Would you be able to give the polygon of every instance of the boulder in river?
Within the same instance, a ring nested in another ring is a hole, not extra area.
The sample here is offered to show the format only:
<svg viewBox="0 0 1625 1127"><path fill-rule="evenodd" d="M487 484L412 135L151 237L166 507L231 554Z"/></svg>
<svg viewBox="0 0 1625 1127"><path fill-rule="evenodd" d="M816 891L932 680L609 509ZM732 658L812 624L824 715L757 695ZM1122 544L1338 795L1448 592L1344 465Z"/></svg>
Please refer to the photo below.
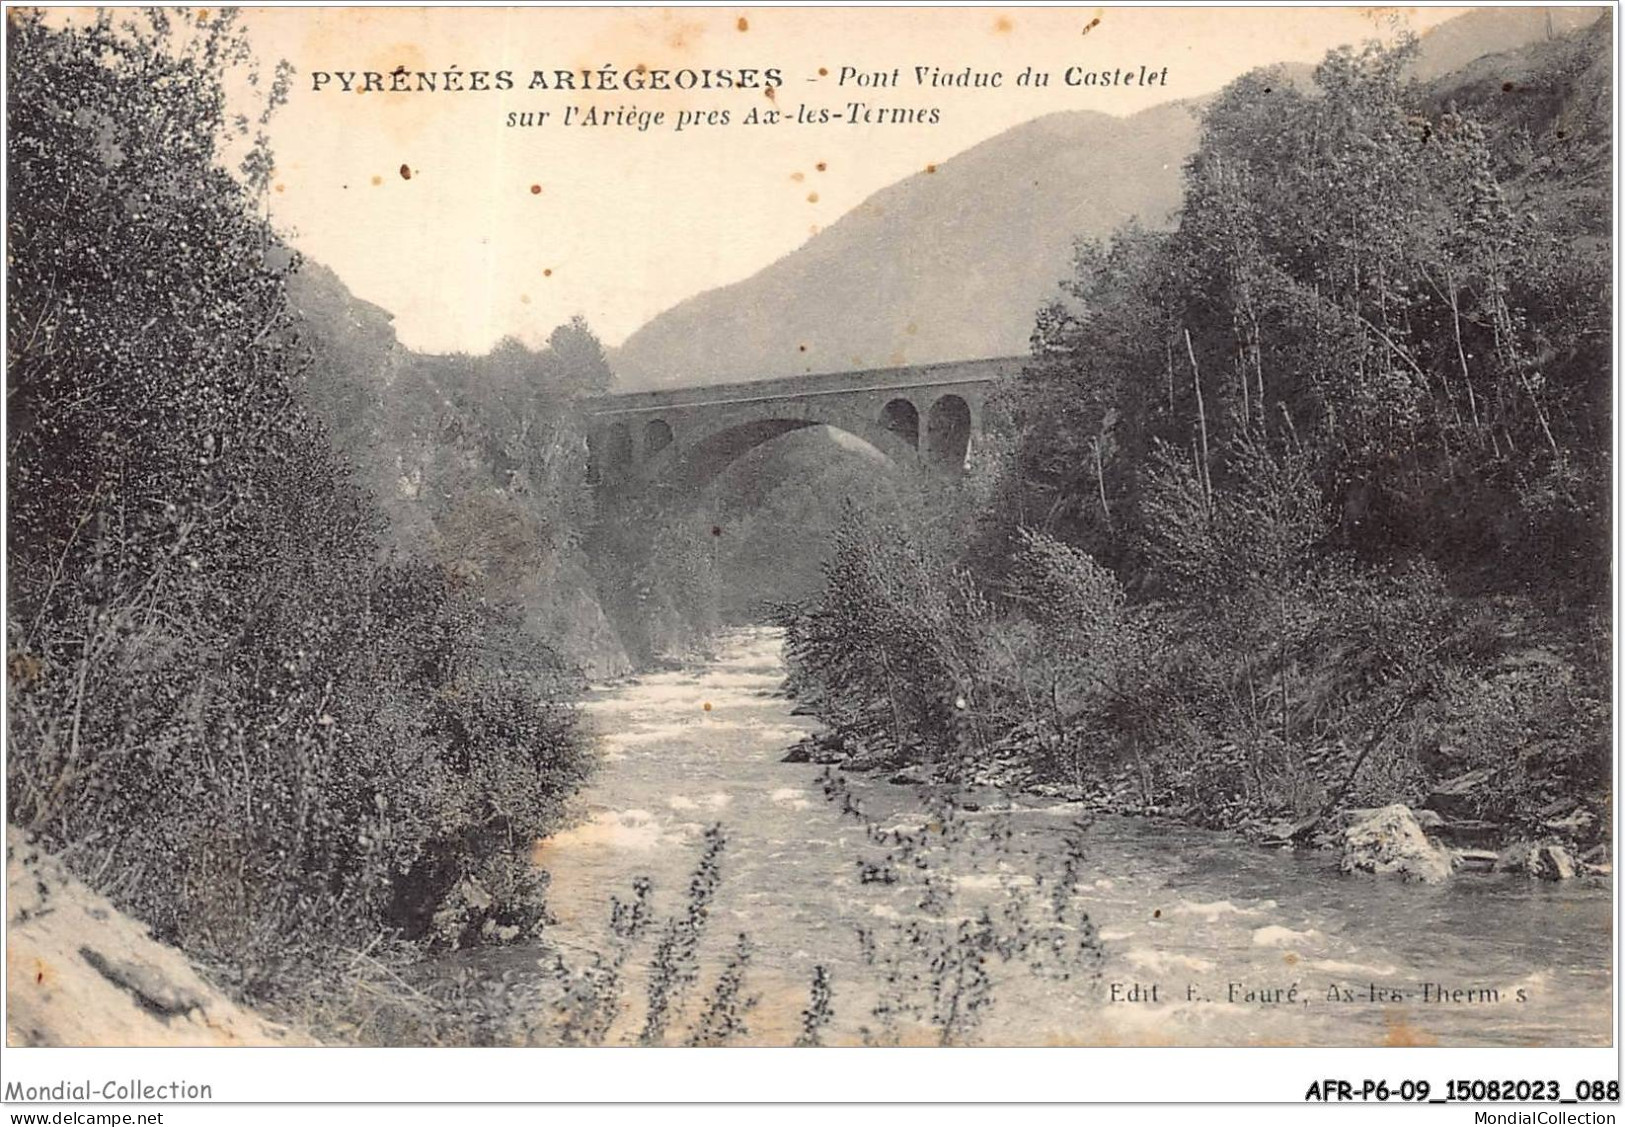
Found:
<svg viewBox="0 0 1625 1127"><path fill-rule="evenodd" d="M1409 807L1401 803L1366 811L1349 825L1344 834L1341 868L1345 872L1394 873L1408 880L1435 883L1448 879L1455 866L1455 856L1429 839Z"/></svg>
<svg viewBox="0 0 1625 1127"><path fill-rule="evenodd" d="M1499 855L1495 850L1471 849L1457 849L1456 854L1459 867L1469 870L1486 871L1492 871Z"/></svg>
<svg viewBox="0 0 1625 1127"><path fill-rule="evenodd" d="M853 772L864 772L889 769L898 765L901 755L897 748L883 744L872 745L862 740L855 740L853 744L851 756L842 764L845 770Z"/></svg>
<svg viewBox="0 0 1625 1127"><path fill-rule="evenodd" d="M780 761L788 763L840 764L848 758L848 752L839 736L829 731L806 735L795 744L791 746Z"/></svg>
<svg viewBox="0 0 1625 1127"><path fill-rule="evenodd" d="M1577 875L1577 867L1572 857L1562 845L1555 843L1520 842L1508 847L1497 859L1494 866L1495 872L1523 873L1532 878L1551 880L1562 880L1571 879Z"/></svg>
<svg viewBox="0 0 1625 1127"><path fill-rule="evenodd" d="M1260 844L1268 846L1289 846L1293 843L1295 834L1304 824L1285 819L1276 819L1269 821L1249 824L1243 827L1243 831L1249 836L1255 838Z"/></svg>
<svg viewBox="0 0 1625 1127"><path fill-rule="evenodd" d="M811 762L813 745L811 737L805 737L790 747L779 762L785 763L806 763Z"/></svg>
<svg viewBox="0 0 1625 1127"><path fill-rule="evenodd" d="M890 777L890 782L895 784L914 785L924 785L936 782L939 776L939 770L935 764L923 763L908 765L903 767Z"/></svg>

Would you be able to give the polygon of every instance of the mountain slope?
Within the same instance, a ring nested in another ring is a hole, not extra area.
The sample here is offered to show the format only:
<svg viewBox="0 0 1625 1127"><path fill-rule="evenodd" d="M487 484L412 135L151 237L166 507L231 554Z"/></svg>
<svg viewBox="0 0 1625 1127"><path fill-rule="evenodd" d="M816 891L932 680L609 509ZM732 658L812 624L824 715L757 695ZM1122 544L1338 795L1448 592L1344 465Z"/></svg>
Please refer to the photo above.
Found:
<svg viewBox="0 0 1625 1127"><path fill-rule="evenodd" d="M1071 238L1106 234L1135 214L1158 226L1179 202L1181 162L1196 142L1197 119L1185 104L1169 104L1123 120L1085 111L1049 115L1018 126L941 164L882 190L796 251L740 283L703 293L661 314L630 337L611 360L623 387L660 387L1025 353L1035 310L1069 271Z"/></svg>
<svg viewBox="0 0 1625 1127"><path fill-rule="evenodd" d="M1439 25L1422 37L1423 52L1411 71L1416 78L1427 81L1457 70L1486 55L1512 50L1524 45L1558 37L1593 24L1606 8L1512 6L1476 9Z"/></svg>
<svg viewBox="0 0 1625 1127"><path fill-rule="evenodd" d="M632 389L734 382L798 374L1026 353L1035 312L1071 269L1071 244L1076 237L1102 237L1133 216L1149 227L1162 227L1180 202L1182 162L1196 144L1200 103L1168 103L1122 120L1090 112L1059 113L1027 122L881 191L798 249L743 281L688 298L639 329L611 356L619 387ZM1480 9L1441 25L1424 37L1416 77L1433 79L1490 53L1509 50L1594 23L1601 12L1595 8ZM1308 68L1288 67L1291 80L1307 83Z"/></svg>

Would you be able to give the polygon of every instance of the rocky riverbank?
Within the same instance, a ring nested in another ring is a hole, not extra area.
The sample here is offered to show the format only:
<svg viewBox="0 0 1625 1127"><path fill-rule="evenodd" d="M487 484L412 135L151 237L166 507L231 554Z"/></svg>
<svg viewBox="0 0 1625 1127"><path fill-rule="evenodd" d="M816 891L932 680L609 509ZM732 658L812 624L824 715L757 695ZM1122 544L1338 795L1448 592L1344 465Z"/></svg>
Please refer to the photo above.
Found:
<svg viewBox="0 0 1625 1127"><path fill-rule="evenodd" d="M1303 820L1252 818L1225 827L1265 847L1340 850L1342 871L1396 876L1407 881L1439 883L1458 871L1487 870L1550 880L1612 875L1609 845L1586 840L1602 820L1594 803L1574 795L1544 807L1538 826L1514 827L1471 817L1474 791L1488 781L1482 769L1439 783L1416 809L1404 803L1372 808L1345 807ZM984 791L1084 804L1099 813L1171 818L1183 824L1212 825L1192 811L1150 806L1136 799L1134 779L1126 774L1095 785L1061 783L1036 776L1029 757L1010 747L973 766L959 782L972 808L985 803ZM912 763L896 749L849 742L833 731L825 730L805 736L788 750L783 761L832 765L849 772L879 774L898 784L935 787L952 781L944 764Z"/></svg>

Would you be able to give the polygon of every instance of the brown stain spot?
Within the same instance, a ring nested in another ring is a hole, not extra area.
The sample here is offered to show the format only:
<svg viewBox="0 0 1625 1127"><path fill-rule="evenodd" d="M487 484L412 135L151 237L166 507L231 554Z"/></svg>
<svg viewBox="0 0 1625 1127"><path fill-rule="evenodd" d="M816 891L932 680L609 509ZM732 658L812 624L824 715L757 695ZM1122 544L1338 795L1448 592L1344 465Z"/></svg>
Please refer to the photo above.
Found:
<svg viewBox="0 0 1625 1127"><path fill-rule="evenodd" d="M373 186L380 186L383 182L382 176L378 175L371 176L371 182Z"/></svg>
<svg viewBox="0 0 1625 1127"><path fill-rule="evenodd" d="M807 197L807 202L814 204L818 203L819 197L817 192L810 192Z"/></svg>
<svg viewBox="0 0 1625 1127"><path fill-rule="evenodd" d="M54 984L58 976L55 968L37 956L34 960L34 981L36 985L48 988Z"/></svg>
<svg viewBox="0 0 1625 1127"><path fill-rule="evenodd" d="M543 273L543 277L551 277L553 272L551 268L544 268Z"/></svg>
<svg viewBox="0 0 1625 1127"><path fill-rule="evenodd" d="M1429 1047L1438 1045L1437 1038L1410 1023L1403 1013L1390 1011L1384 1015L1386 1030L1382 1044L1392 1047Z"/></svg>
<svg viewBox="0 0 1625 1127"><path fill-rule="evenodd" d="M648 70L646 64L639 62L634 68L635 72L641 75L647 74Z"/></svg>
<svg viewBox="0 0 1625 1127"><path fill-rule="evenodd" d="M278 193L285 193L285 184L281 183L277 183L273 189Z"/></svg>
<svg viewBox="0 0 1625 1127"><path fill-rule="evenodd" d="M197 24L201 26L207 23L211 15L210 9L202 8L197 11L196 20Z"/></svg>
<svg viewBox="0 0 1625 1127"><path fill-rule="evenodd" d="M1008 34L1014 30L1014 23L1006 16L1001 15L996 20L994 26L995 33L1000 34Z"/></svg>
<svg viewBox="0 0 1625 1127"><path fill-rule="evenodd" d="M714 537L720 537L722 534L722 530L720 526L714 525L711 528L711 535Z"/></svg>
<svg viewBox="0 0 1625 1127"><path fill-rule="evenodd" d="M924 172L927 174L934 174L937 170L937 166L933 163L925 165Z"/></svg>
<svg viewBox="0 0 1625 1127"><path fill-rule="evenodd" d="M764 87L764 96L770 101L776 103L776 88L772 86Z"/></svg>
<svg viewBox="0 0 1625 1127"><path fill-rule="evenodd" d="M1154 910L1153 915L1153 919L1160 919L1162 914L1160 908Z"/></svg>
<svg viewBox="0 0 1625 1127"><path fill-rule="evenodd" d="M412 171L408 164L403 163L400 167L399 173L402 179L409 181L412 177Z"/></svg>
<svg viewBox="0 0 1625 1127"><path fill-rule="evenodd" d="M44 667L42 660L31 654L20 652L13 652L8 659L8 670L13 680L28 684L38 681L43 673Z"/></svg>
<svg viewBox="0 0 1625 1127"><path fill-rule="evenodd" d="M827 77L828 73L828 69L824 67L820 67L818 70L818 75L821 77Z"/></svg>
<svg viewBox="0 0 1625 1127"><path fill-rule="evenodd" d="M540 195L543 190L541 184L532 184L529 189L531 195Z"/></svg>
<svg viewBox="0 0 1625 1127"><path fill-rule="evenodd" d="M1288 952L1283 955L1283 962L1289 967L1297 964L1300 960L1299 956L1293 952Z"/></svg>
<svg viewBox="0 0 1625 1127"><path fill-rule="evenodd" d="M667 39L667 43L675 51L685 51L691 48L691 36L697 39L706 29L704 25L692 21L680 23Z"/></svg>
<svg viewBox="0 0 1625 1127"><path fill-rule="evenodd" d="M521 293L519 299L522 304L529 304L531 300L528 294Z"/></svg>
<svg viewBox="0 0 1625 1127"><path fill-rule="evenodd" d="M710 712L713 710L713 706L711 702L707 701L702 704L702 710L705 712Z"/></svg>
<svg viewBox="0 0 1625 1127"><path fill-rule="evenodd" d="M798 345L798 351L802 353L808 352L807 345L803 343L803 344Z"/></svg>
<svg viewBox="0 0 1625 1127"><path fill-rule="evenodd" d="M1087 35L1101 23L1101 16L1096 16L1087 24L1082 29L1081 35Z"/></svg>
<svg viewBox="0 0 1625 1127"><path fill-rule="evenodd" d="M804 179L804 173L798 171L791 174L790 179L794 182L802 182Z"/></svg>
<svg viewBox="0 0 1625 1127"><path fill-rule="evenodd" d="M749 31L749 20L742 16L737 19L736 26L737 30L742 33Z"/></svg>
<svg viewBox="0 0 1625 1127"><path fill-rule="evenodd" d="M823 161L818 161L815 167L817 171L822 172L827 171L827 163Z"/></svg>

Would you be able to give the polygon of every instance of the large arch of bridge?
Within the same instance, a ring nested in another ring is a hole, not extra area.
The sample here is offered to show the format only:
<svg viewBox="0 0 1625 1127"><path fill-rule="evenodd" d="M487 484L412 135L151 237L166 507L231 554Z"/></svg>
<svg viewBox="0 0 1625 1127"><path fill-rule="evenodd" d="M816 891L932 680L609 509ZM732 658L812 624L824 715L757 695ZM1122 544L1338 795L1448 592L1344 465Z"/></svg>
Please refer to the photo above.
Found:
<svg viewBox="0 0 1625 1127"><path fill-rule="evenodd" d="M861 439L899 467L914 468L919 464L919 451L906 435L887 425L878 414L873 420L855 407L822 407L781 412L769 411L752 418L733 417L719 420L695 434L692 421L686 436L681 427L672 427L677 439L644 460L637 475L647 482L695 489L703 487L746 453L787 434L814 426L828 426Z"/></svg>

